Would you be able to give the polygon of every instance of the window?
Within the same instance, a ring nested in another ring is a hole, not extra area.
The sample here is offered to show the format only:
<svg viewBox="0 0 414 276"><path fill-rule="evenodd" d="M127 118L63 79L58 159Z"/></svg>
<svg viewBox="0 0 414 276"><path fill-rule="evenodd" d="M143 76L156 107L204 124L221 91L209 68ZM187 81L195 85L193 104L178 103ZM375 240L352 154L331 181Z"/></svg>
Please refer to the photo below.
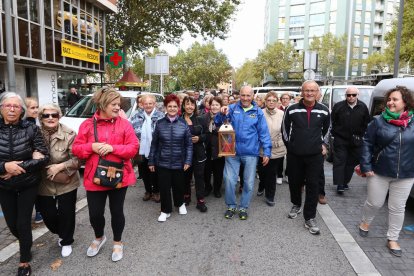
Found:
<svg viewBox="0 0 414 276"><path fill-rule="evenodd" d="M336 24L330 24L329 27L329 32L333 34L337 33L336 32Z"/></svg>
<svg viewBox="0 0 414 276"><path fill-rule="evenodd" d="M337 9L337 0L331 0L330 6L330 10L332 11L336 11Z"/></svg>
<svg viewBox="0 0 414 276"><path fill-rule="evenodd" d="M279 17L285 17L285 7L279 7Z"/></svg>
<svg viewBox="0 0 414 276"><path fill-rule="evenodd" d="M278 27L280 28L284 28L285 26L286 21L285 17L279 17L279 20L278 25L279 23Z"/></svg>
<svg viewBox="0 0 414 276"><path fill-rule="evenodd" d="M324 25L320 25L322 26L313 26L309 27L309 37L322 37L324 34Z"/></svg>
<svg viewBox="0 0 414 276"><path fill-rule="evenodd" d="M359 57L359 48L353 48L353 57L354 59L358 59Z"/></svg>
<svg viewBox="0 0 414 276"><path fill-rule="evenodd" d="M325 12L325 1L321 2L313 3L310 4L310 13L318 13Z"/></svg>
<svg viewBox="0 0 414 276"><path fill-rule="evenodd" d="M301 15L305 15L305 5L293 5L295 6L291 6L290 11L290 15L293 16Z"/></svg>
<svg viewBox="0 0 414 276"><path fill-rule="evenodd" d="M304 46L304 40L302 39L295 39L297 40L293 43L296 45L294 45L296 50L303 50Z"/></svg>
<svg viewBox="0 0 414 276"><path fill-rule="evenodd" d="M361 14L362 16L362 12L360 11L355 11L355 22L361 22L362 21Z"/></svg>
<svg viewBox="0 0 414 276"><path fill-rule="evenodd" d="M285 29L283 28L284 29L279 29L278 32L278 39L284 39L285 37Z"/></svg>
<svg viewBox="0 0 414 276"><path fill-rule="evenodd" d="M371 12L367 12L369 11L365 12L365 23L371 23Z"/></svg>
<svg viewBox="0 0 414 276"><path fill-rule="evenodd" d="M321 25L325 23L325 15L323 12L322 14L318 14L310 15L309 25Z"/></svg>
<svg viewBox="0 0 414 276"><path fill-rule="evenodd" d="M362 10L362 0L356 0L356 5L355 3L356 10Z"/></svg>
<svg viewBox="0 0 414 276"><path fill-rule="evenodd" d="M371 34L371 24L364 24L364 34L367 35Z"/></svg>
<svg viewBox="0 0 414 276"><path fill-rule="evenodd" d="M332 23L336 23L337 12L336 11L332 11L331 13L330 11L330 15L329 22Z"/></svg>
<svg viewBox="0 0 414 276"><path fill-rule="evenodd" d="M360 36L358 35L354 35L353 44L354 46L359 47L360 45Z"/></svg>
<svg viewBox="0 0 414 276"><path fill-rule="evenodd" d="M291 16L289 20L289 22L290 26L295 25L304 25L305 21L305 16Z"/></svg>
<svg viewBox="0 0 414 276"><path fill-rule="evenodd" d="M372 9L372 0L366 0L365 3L365 10L367 11L371 11Z"/></svg>
<svg viewBox="0 0 414 276"><path fill-rule="evenodd" d="M290 28L289 31L289 35L293 36L294 35L303 35L304 33L304 27L292 27L294 28Z"/></svg>
<svg viewBox="0 0 414 276"><path fill-rule="evenodd" d="M355 23L354 26L354 34L355 34L359 35L361 32L361 24L359 23Z"/></svg>

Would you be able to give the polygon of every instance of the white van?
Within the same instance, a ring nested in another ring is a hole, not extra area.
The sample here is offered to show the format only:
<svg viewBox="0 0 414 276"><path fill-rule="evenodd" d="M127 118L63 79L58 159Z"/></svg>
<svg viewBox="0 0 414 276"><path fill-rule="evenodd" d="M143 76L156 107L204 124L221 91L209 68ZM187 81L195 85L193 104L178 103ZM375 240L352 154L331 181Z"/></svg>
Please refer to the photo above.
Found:
<svg viewBox="0 0 414 276"><path fill-rule="evenodd" d="M320 102L321 103L328 107L331 112L333 106L338 102L345 100L346 89L351 86L358 88L360 92L358 98L368 106L370 105L370 101L372 92L375 86L355 85L337 85L333 86L321 86L320 88L322 95Z"/></svg>

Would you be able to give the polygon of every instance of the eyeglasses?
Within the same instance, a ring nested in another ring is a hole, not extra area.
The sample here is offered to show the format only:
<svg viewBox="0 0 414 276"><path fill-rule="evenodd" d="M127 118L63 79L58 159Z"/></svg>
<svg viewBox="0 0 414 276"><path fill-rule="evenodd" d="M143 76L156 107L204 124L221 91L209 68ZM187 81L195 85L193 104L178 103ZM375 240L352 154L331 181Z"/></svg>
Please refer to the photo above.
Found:
<svg viewBox="0 0 414 276"><path fill-rule="evenodd" d="M12 108L16 110L20 110L22 107L19 105L5 104L7 105L0 105L6 109L11 110Z"/></svg>
<svg viewBox="0 0 414 276"><path fill-rule="evenodd" d="M290 100L290 98L281 98L281 100Z"/></svg>
<svg viewBox="0 0 414 276"><path fill-rule="evenodd" d="M303 92L309 94L313 94L319 91L317 90L303 90Z"/></svg>
<svg viewBox="0 0 414 276"><path fill-rule="evenodd" d="M278 102L276 99L268 99L265 101L274 103Z"/></svg>
<svg viewBox="0 0 414 276"><path fill-rule="evenodd" d="M42 119L46 119L51 117L54 118L59 118L59 114L57 113L55 113L47 114L46 113L41 115Z"/></svg>
<svg viewBox="0 0 414 276"><path fill-rule="evenodd" d="M346 97L355 97L358 95L356 94L346 94Z"/></svg>

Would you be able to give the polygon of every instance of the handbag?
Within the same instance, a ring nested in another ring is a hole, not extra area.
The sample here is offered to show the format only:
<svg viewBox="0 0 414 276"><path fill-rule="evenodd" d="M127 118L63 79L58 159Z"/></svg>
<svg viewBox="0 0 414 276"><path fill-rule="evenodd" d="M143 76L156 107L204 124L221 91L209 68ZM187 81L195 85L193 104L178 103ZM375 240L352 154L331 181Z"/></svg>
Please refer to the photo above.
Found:
<svg viewBox="0 0 414 276"><path fill-rule="evenodd" d="M64 184L69 184L71 181L71 176L69 176L65 171L61 171L58 173L51 179L50 180L57 183Z"/></svg>
<svg viewBox="0 0 414 276"><path fill-rule="evenodd" d="M115 188L121 188L123 183L122 184L123 174L123 169L124 165L123 162L119 162L111 161L104 159L100 157L99 160L98 165L93 178L93 183L104 187ZM94 132L95 142L98 142L97 127L96 119L94 117Z"/></svg>

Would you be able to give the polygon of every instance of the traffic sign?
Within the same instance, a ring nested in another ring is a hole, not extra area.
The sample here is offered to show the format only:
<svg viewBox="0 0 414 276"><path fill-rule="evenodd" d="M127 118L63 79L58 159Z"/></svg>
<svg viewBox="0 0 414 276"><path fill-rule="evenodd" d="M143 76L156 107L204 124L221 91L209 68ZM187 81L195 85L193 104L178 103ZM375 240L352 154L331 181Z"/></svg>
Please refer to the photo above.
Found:
<svg viewBox="0 0 414 276"><path fill-rule="evenodd" d="M314 80L316 75L314 71L309 69L305 71L304 74L304 79L307 80Z"/></svg>

